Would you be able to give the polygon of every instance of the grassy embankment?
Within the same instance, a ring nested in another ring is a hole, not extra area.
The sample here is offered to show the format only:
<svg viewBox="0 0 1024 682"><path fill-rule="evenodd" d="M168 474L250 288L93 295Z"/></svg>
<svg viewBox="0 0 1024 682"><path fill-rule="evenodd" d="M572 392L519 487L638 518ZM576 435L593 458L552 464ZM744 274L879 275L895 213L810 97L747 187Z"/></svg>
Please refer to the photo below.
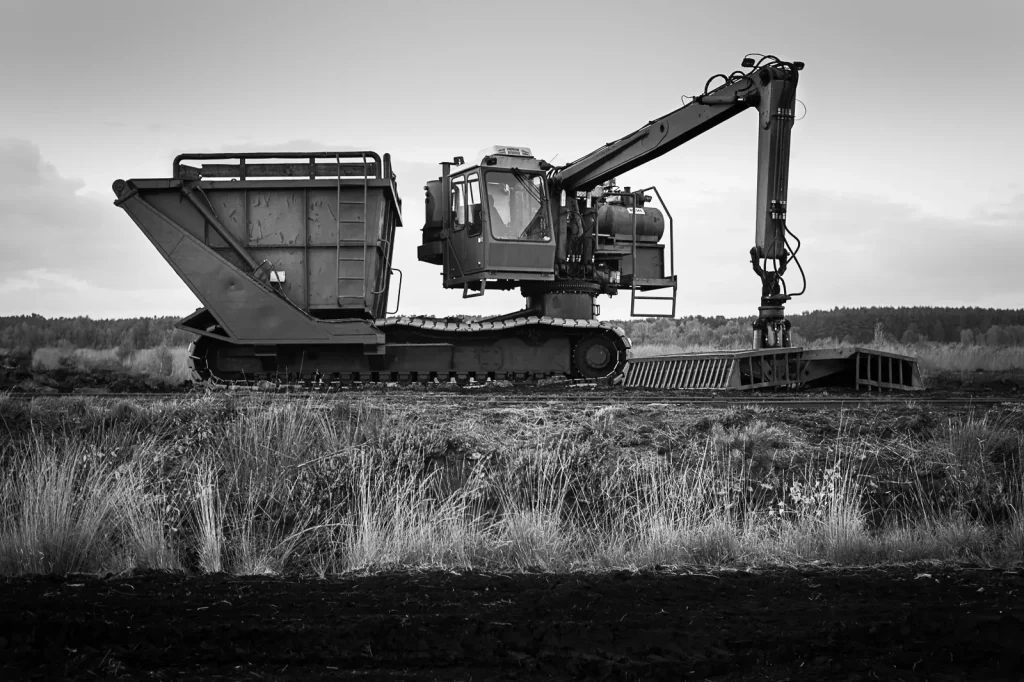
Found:
<svg viewBox="0 0 1024 682"><path fill-rule="evenodd" d="M194 398L171 402L17 401L0 396L0 574L122 571L135 567L248 574L293 571L320 575L347 570L416 567L562 570L683 564L784 564L819 560L848 565L937 559L1010 566L1024 561L1022 412L1008 411L938 417L922 408L860 414L808 413L760 408L720 410L655 407L582 409L541 407L473 410L436 401L398 407L372 398L356 403L306 402L251 404L230 399Z"/></svg>

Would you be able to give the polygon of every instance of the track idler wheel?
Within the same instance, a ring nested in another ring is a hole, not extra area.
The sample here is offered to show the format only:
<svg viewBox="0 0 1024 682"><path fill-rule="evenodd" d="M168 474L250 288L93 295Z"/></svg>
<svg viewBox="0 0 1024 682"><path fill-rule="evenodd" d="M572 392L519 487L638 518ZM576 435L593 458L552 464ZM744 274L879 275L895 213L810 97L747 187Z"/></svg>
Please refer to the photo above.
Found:
<svg viewBox="0 0 1024 682"><path fill-rule="evenodd" d="M611 338L602 334L595 334L583 338L577 343L574 354L574 365L579 374L586 378L593 379L598 379L607 377L614 373L619 363L619 352Z"/></svg>

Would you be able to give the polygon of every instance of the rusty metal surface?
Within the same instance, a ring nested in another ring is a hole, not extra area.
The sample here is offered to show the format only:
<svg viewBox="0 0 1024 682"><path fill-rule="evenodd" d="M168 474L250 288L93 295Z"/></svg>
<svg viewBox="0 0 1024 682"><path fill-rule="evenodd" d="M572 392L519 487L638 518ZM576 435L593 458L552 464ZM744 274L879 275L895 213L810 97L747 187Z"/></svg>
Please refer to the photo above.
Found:
<svg viewBox="0 0 1024 682"><path fill-rule="evenodd" d="M233 339L295 339L285 328L306 329L311 341L322 340L326 332L317 328L318 318L354 317L381 318L386 314L395 230L401 223L400 200L395 192L389 159L370 152L336 154L334 165L314 163L319 153L246 155L235 165L224 164L223 177L265 174L254 165L245 165L246 158L301 158L308 162L289 164L294 179L194 181L178 178L188 173L182 159L231 159L231 155L183 155L175 161L173 180L122 180L114 183L118 201ZM303 177L342 170L341 159L354 157L361 159L359 174L338 175L331 181Z"/></svg>

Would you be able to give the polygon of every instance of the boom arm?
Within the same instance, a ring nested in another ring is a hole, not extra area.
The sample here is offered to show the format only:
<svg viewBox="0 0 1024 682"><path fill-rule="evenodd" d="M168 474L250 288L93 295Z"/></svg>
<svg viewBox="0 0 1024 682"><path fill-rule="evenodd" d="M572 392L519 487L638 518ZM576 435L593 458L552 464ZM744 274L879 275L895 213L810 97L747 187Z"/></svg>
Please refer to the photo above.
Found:
<svg viewBox="0 0 1024 682"><path fill-rule="evenodd" d="M716 78L725 78L724 84L697 97L693 101L637 130L554 171L551 178L566 191L588 190L670 151L749 108L757 108L759 116L758 172L757 191L756 254L758 258L786 259L785 224L791 132L798 74L803 65L799 62L788 63L766 56L755 67L751 58L744 60L744 67L754 66L750 72L739 71L711 78L705 88Z"/></svg>

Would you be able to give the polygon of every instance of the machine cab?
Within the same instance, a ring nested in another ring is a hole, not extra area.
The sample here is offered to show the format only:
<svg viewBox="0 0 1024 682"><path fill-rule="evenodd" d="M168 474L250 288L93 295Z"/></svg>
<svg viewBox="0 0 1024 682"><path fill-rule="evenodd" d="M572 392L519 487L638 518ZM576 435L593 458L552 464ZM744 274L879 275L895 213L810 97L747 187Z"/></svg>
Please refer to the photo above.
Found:
<svg viewBox="0 0 1024 682"><path fill-rule="evenodd" d="M516 287L524 280L553 280L555 252L552 213L544 176L539 161L533 158L529 149L520 147L493 147L482 152L478 164L453 168L443 163L442 177L426 185L426 221L418 254L419 260L442 265L445 288L462 288L467 297L471 291L482 293L487 287L505 289Z"/></svg>

